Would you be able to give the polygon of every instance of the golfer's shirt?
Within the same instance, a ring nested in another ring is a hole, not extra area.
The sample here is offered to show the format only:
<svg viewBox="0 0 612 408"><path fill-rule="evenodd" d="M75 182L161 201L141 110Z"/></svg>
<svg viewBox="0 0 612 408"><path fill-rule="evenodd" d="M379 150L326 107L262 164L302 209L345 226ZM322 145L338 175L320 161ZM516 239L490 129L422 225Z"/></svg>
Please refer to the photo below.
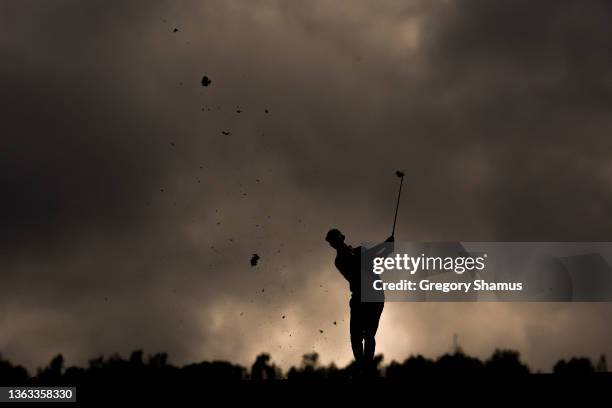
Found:
<svg viewBox="0 0 612 408"><path fill-rule="evenodd" d="M351 246L347 246L338 250L334 263L336 267L349 283L351 293L353 297L360 296L361 289L360 278L361 271L360 267L361 257L361 247L353 248Z"/></svg>
<svg viewBox="0 0 612 408"><path fill-rule="evenodd" d="M373 287L373 281L378 278L372 273L363 274L366 279L362 283L362 274L361 267L362 257L367 264L373 256L386 256L393 250L384 244L380 244L375 247L370 249L366 249L362 247L353 248L350 246L337 250L337 254L334 262L336 267L349 283L351 294L351 298L361 302L362 300L362 290L369 302L385 302L384 291L376 291Z"/></svg>

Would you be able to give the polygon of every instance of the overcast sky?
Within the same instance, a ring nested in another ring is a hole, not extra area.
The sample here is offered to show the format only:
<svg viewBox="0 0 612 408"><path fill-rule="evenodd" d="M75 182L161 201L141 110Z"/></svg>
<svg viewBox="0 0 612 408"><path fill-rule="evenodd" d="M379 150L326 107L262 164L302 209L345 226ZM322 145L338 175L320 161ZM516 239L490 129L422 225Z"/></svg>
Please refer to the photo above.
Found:
<svg viewBox="0 0 612 408"><path fill-rule="evenodd" d="M397 240L474 241L611 240L612 148L612 3L605 1L356 1L4 1L0 3L0 102L2 133L0 148L0 354L31 369L45 364L60 351L71 364L83 364L99 354L166 351L176 364L221 358L248 365L264 350L282 367L300 363L302 353L317 350L323 362L347 363L351 356L348 332L348 285L333 267L333 253L323 239L328 228L340 227L350 243L386 239L392 226L398 167L408 172L396 235ZM548 370L559 357L612 355L611 307L606 304L427 304L387 303L377 339L386 362L419 352L432 357L451 350L453 332L466 352L485 358L497 347L517 348L532 368ZM262 256L256 268L248 265L252 253ZM207 88L199 85L204 74L213 81Z"/></svg>

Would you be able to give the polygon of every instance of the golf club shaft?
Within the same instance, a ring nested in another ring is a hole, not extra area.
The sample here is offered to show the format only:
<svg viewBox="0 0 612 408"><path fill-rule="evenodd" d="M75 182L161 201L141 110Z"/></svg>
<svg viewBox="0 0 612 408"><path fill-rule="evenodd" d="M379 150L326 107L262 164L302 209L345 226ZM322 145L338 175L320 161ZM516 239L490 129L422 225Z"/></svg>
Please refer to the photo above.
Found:
<svg viewBox="0 0 612 408"><path fill-rule="evenodd" d="M391 236L394 236L398 212L401 194L403 181L404 177L402 176L400 179L400 184L397 201L396 206L395 214L394 219L393 227Z"/></svg>

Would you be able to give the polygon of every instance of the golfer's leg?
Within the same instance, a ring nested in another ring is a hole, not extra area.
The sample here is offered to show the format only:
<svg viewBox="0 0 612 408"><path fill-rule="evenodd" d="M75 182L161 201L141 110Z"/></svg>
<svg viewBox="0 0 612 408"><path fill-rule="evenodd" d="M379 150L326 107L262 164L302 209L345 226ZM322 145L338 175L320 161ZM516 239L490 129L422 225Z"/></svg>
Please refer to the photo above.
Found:
<svg viewBox="0 0 612 408"><path fill-rule="evenodd" d="M369 303L367 312L364 320L366 324L365 330L364 347L364 361L368 366L373 361L375 353L376 344L375 337L379 323L380 317L383 311L384 303Z"/></svg>
<svg viewBox="0 0 612 408"><path fill-rule="evenodd" d="M354 357L358 365L361 365L363 358L364 353L362 341L363 340L362 329L362 322L359 304L355 302L351 298L350 307L350 335L351 345Z"/></svg>
<svg viewBox="0 0 612 408"><path fill-rule="evenodd" d="M372 335L366 334L364 342L364 362L367 366L368 365L373 361L375 353L375 349L376 345L375 337Z"/></svg>

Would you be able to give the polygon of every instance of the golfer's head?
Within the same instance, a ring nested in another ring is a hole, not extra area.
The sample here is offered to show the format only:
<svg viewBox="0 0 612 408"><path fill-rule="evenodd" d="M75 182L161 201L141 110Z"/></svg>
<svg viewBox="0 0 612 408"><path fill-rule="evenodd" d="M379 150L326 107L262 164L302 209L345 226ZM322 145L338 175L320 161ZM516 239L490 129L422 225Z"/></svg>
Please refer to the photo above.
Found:
<svg viewBox="0 0 612 408"><path fill-rule="evenodd" d="M345 240L345 236L337 229L332 229L328 231L328 232L325 239L330 245L330 246L334 248L338 248L343 244Z"/></svg>

